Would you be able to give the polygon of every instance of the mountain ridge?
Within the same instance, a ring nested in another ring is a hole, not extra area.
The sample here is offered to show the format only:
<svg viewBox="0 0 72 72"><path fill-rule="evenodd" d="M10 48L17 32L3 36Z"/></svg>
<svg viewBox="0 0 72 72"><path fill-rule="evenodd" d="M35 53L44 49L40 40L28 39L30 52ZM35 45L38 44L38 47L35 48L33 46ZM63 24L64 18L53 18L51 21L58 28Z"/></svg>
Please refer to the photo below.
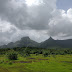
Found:
<svg viewBox="0 0 72 72"><path fill-rule="evenodd" d="M55 40L51 37L48 39L40 43L36 42L37 41L32 40L28 37L22 37L21 40L17 41L13 43L14 42L7 43L9 44L0 46L0 48L8 48L21 47L34 47L43 48L56 47L68 48L72 48L72 39L62 40Z"/></svg>
<svg viewBox="0 0 72 72"><path fill-rule="evenodd" d="M4 45L0 46L0 48L8 48L21 47L37 47L38 45L38 43L32 40L28 37L22 37L21 40L17 41L13 43L14 42L11 42L6 45Z"/></svg>

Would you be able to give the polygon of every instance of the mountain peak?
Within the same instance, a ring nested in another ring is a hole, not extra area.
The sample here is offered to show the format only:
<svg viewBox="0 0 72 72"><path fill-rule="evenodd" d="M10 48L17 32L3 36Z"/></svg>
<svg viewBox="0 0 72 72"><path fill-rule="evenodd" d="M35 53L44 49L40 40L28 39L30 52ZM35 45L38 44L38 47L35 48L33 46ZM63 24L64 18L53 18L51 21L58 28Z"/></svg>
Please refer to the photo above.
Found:
<svg viewBox="0 0 72 72"><path fill-rule="evenodd" d="M47 40L54 40L50 35L50 38Z"/></svg>

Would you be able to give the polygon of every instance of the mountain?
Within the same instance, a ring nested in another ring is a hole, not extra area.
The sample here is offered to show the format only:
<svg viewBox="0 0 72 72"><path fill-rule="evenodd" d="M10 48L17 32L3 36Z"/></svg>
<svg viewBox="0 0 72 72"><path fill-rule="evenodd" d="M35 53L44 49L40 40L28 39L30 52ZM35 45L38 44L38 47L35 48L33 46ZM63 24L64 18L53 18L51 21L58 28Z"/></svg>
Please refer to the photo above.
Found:
<svg viewBox="0 0 72 72"><path fill-rule="evenodd" d="M58 40L56 41L57 45L63 48L72 48L72 39L67 39L69 40Z"/></svg>
<svg viewBox="0 0 72 72"><path fill-rule="evenodd" d="M51 36L50 38L40 44L40 47L43 48L55 47L57 46L56 40L54 40Z"/></svg>
<svg viewBox="0 0 72 72"><path fill-rule="evenodd" d="M32 40L28 37L25 37L21 38L21 40L17 41L13 43L14 42L11 42L6 45L1 46L0 48L8 48L21 47L31 47L44 48L72 48L72 39L64 40L55 40L51 37L45 41L40 43L38 43Z"/></svg>
<svg viewBox="0 0 72 72"><path fill-rule="evenodd" d="M1 46L0 48L8 48L21 47L38 47L39 44L36 42L32 40L28 37L25 37L21 38L21 40L14 42L16 43L11 42L6 45Z"/></svg>
<svg viewBox="0 0 72 72"><path fill-rule="evenodd" d="M72 48L72 39L62 40L54 40L51 36L50 38L40 44L40 47L45 48L53 47L64 48Z"/></svg>

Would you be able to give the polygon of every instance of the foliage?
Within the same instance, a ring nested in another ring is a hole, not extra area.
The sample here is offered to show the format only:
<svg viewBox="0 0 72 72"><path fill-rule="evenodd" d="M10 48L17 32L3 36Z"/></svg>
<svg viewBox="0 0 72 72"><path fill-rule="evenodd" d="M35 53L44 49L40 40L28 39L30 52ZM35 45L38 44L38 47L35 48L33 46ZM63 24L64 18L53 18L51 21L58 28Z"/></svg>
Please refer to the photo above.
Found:
<svg viewBox="0 0 72 72"><path fill-rule="evenodd" d="M12 65L14 63L10 62L9 61L9 65Z"/></svg>
<svg viewBox="0 0 72 72"><path fill-rule="evenodd" d="M18 58L18 57L17 53L12 53L8 54L8 59L11 60L17 60Z"/></svg>
<svg viewBox="0 0 72 72"><path fill-rule="evenodd" d="M45 57L49 56L48 55L48 52L46 52L42 55Z"/></svg>
<svg viewBox="0 0 72 72"><path fill-rule="evenodd" d="M38 48L34 48L28 47L30 48L20 48L6 49L0 49L0 72L71 72L72 70L72 49L52 49ZM6 56L7 54L7 58Z"/></svg>
<svg viewBox="0 0 72 72"><path fill-rule="evenodd" d="M20 54L25 57L30 56L30 54L37 54L35 55L43 54L44 56L49 55L61 55L72 54L72 49L69 48L68 50L67 48L65 49L60 48L62 49L56 49L48 48L50 49L40 48L36 48L32 47L26 48L20 48L16 47L18 48L8 49L10 48L4 49L0 49L0 55L2 55L8 53L9 55L10 52L13 53L12 51L16 52L16 53ZM10 55L12 55L11 53Z"/></svg>

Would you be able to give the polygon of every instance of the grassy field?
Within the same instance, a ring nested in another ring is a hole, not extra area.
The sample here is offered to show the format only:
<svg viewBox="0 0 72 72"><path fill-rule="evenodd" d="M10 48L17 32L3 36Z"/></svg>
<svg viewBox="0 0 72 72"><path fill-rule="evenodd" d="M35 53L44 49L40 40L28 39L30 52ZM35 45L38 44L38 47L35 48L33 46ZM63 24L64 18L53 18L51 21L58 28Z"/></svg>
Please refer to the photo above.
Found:
<svg viewBox="0 0 72 72"><path fill-rule="evenodd" d="M41 54L36 56L35 54L30 55L32 56L26 57L20 57L22 56L18 55L18 60L11 60L13 61L8 60L6 56L5 55L1 55L0 58L0 72L72 72L72 55L50 55L47 57L43 57Z"/></svg>

